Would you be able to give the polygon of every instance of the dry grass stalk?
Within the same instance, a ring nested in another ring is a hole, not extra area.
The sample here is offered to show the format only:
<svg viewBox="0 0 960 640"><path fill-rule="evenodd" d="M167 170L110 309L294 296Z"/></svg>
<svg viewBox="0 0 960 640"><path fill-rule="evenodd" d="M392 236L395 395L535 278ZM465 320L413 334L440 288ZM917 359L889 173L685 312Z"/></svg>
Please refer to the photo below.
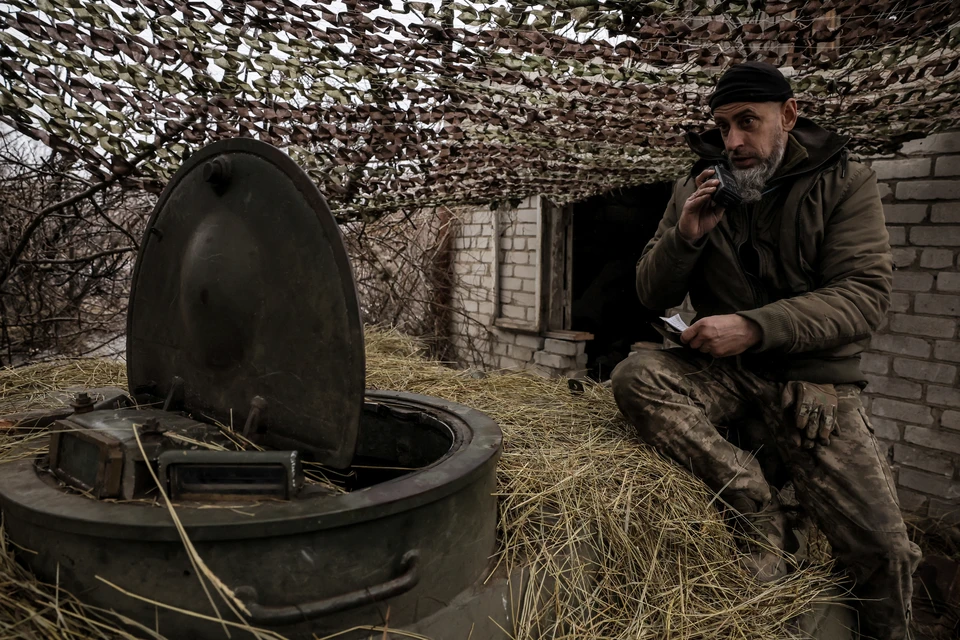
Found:
<svg viewBox="0 0 960 640"><path fill-rule="evenodd" d="M499 468L500 525L497 561L509 569L525 567L533 585L515 606L516 639L550 638L660 640L788 638L790 620L824 599L833 582L826 565L801 568L773 586L757 583L738 567L735 542L711 502L713 497L701 482L635 440L618 413L609 389L587 384L583 395L572 396L564 381L545 379L518 372L503 372L478 379L422 358L419 344L390 331L367 330L367 383L370 388L404 390L453 400L489 413L504 430L504 449ZM59 386L124 386L120 365L79 361L37 370L0 371L0 411L35 406ZM18 591L9 605L0 586L0 631L23 618L25 608L33 612L31 632L38 638L105 637L95 623L86 628L87 635L56 635L57 613L49 606L55 589L38 584L10 560L9 544L0 558L0 585L14 575L30 589ZM61 589L59 610L86 611ZM0 461L10 436L0 435ZM30 380L50 374L55 380Z"/></svg>

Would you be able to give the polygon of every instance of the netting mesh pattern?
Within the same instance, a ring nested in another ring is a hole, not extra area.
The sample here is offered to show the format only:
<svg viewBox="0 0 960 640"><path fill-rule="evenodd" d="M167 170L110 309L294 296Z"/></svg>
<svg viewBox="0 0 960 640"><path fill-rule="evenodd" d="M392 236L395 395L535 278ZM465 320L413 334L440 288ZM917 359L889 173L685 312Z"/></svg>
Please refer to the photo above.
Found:
<svg viewBox="0 0 960 640"><path fill-rule="evenodd" d="M765 60L784 68L799 97L801 113L854 138L854 149L871 152L893 148L899 141L958 125L960 4L953 0L793 0L775 3L705 0L500 2L359 0L321 4L289 0L199 1L175 0L7 0L0 5L0 120L82 163L95 180L118 173L127 187L159 189L191 149L224 136L253 136L283 147L310 173L341 217L370 216L386 211L443 204L488 203L543 193L563 203L619 187L675 178L690 161L681 134L710 125L706 100L718 73L731 64L748 59Z"/></svg>

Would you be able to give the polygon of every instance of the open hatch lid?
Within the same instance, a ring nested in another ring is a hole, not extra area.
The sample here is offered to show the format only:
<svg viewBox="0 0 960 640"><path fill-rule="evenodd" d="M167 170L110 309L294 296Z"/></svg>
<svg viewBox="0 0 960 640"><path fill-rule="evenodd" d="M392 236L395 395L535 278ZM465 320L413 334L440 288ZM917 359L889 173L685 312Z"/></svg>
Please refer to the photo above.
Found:
<svg viewBox="0 0 960 640"><path fill-rule="evenodd" d="M242 430L257 396L266 402L258 420L264 444L270 447L296 449L320 462L340 469L349 465L354 453L363 401L365 371L363 333L354 279L339 229L321 193L290 157L269 144L244 137L212 143L186 160L161 195L147 227L134 271L127 326L127 372L131 392L148 389L164 398L177 386L178 406L199 418L213 419Z"/></svg>

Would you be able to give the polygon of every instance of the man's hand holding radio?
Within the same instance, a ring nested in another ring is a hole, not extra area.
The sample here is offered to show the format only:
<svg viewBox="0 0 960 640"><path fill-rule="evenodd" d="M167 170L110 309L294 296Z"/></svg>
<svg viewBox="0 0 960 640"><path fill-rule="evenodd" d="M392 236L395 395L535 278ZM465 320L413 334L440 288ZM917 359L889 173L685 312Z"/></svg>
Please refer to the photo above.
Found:
<svg viewBox="0 0 960 640"><path fill-rule="evenodd" d="M677 225L677 229L681 236L690 242L697 242L704 236L716 227L722 218L725 209L715 204L712 199L720 181L711 177L716 173L713 169L706 169L696 179L697 189L684 203Z"/></svg>

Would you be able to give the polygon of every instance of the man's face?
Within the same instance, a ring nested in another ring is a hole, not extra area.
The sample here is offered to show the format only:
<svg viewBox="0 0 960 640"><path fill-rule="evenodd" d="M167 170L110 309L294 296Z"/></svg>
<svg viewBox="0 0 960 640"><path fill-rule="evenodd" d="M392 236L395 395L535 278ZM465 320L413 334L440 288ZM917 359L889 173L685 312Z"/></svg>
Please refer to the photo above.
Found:
<svg viewBox="0 0 960 640"><path fill-rule="evenodd" d="M729 160L735 169L747 169L756 167L772 157L786 132L793 128L796 118L796 102L792 99L784 103L768 102L757 103L743 102L726 104L713 111L713 117L721 133Z"/></svg>

